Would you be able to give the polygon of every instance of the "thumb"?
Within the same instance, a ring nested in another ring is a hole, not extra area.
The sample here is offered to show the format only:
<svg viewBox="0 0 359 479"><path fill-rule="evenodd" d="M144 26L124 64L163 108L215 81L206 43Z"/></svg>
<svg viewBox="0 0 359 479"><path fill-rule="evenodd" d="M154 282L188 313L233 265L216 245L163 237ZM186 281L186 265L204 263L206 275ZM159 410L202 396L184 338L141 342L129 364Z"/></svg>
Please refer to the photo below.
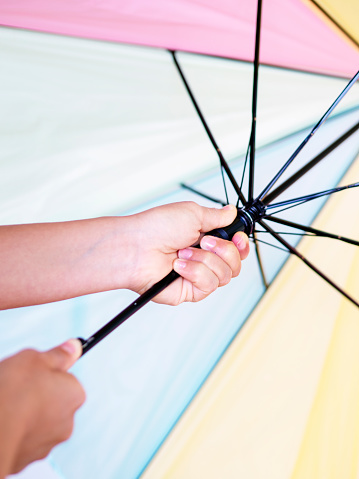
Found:
<svg viewBox="0 0 359 479"><path fill-rule="evenodd" d="M207 208L203 207L202 226L201 231L205 233L214 229L222 227L227 226L232 223L235 219L237 215L237 208L233 205L228 205L221 209L213 208Z"/></svg>
<svg viewBox="0 0 359 479"><path fill-rule="evenodd" d="M67 371L76 361L80 357L82 353L82 347L81 342L77 339L70 339L64 343L48 351L41 353L49 365L49 366L55 369L63 371Z"/></svg>

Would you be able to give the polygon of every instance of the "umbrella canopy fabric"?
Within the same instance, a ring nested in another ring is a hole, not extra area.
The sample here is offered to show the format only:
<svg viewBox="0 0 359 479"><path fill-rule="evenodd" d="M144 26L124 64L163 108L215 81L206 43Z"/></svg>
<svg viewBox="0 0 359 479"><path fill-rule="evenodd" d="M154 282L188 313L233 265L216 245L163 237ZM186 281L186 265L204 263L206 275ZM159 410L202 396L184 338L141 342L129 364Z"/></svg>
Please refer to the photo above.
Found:
<svg viewBox="0 0 359 479"><path fill-rule="evenodd" d="M332 294L324 283L294 257L283 268L259 306L229 348L215 370L142 477L146 479L213 478L224 477L228 479L241 477L287 479L357 477L359 465L359 421L357 404L359 399L359 378L357 341L359 329L357 308L338 296ZM300 251L338 279L344 279L346 290L357 295L359 278L359 254L356 248L348 246L344 250L336 245L326 245L312 238L304 238ZM359 204L354 200L349 214L347 198L333 197L327 203L314 223L317 228L333 231L343 218L347 218L344 228L346 235L359 238L358 222L350 220L352 214L358 218ZM357 161L343 180L343 185L355 181L359 175L359 165Z"/></svg>
<svg viewBox="0 0 359 479"><path fill-rule="evenodd" d="M74 219L114 212L132 206L170 189L204 171L217 167L218 160L195 114L169 54L165 51L35 33L5 28L0 31L2 58L6 75L2 76L2 90L1 94L3 162L12 165L13 173L7 171L0 193L2 221L10 223ZM250 64L181 53L179 59L189 77L208 121L225 156L231 159L245 152L249 136L252 69ZM260 79L257 143L260 147L316 122L345 84L343 80L266 67L262 67ZM357 104L358 92L356 87L338 107L339 111ZM29 176L34 170L38 172L29 183ZM93 204L89 211L89 196Z"/></svg>
<svg viewBox="0 0 359 479"><path fill-rule="evenodd" d="M174 50L180 50L234 58L249 61L253 61L256 12L256 2L238 2L234 0L221 1L220 5L214 0L196 2L189 0L154 0L149 4L146 0L126 1L107 0L99 2L84 0L74 2L70 0L37 1L17 0L10 2L1 0L2 25L104 40L154 46ZM359 54L353 43L348 40L333 23L328 24L319 10L309 1L295 0L266 0L263 6L263 23L261 57L262 63L337 75L352 76L359 61ZM358 3L354 0L323 2L325 8L329 4L331 10L340 11L340 22L352 32L354 41L359 42L359 34L354 22L358 17Z"/></svg>
<svg viewBox="0 0 359 479"><path fill-rule="evenodd" d="M357 46L359 42L359 34L357 26L359 15L359 3L353 0L340 2L336 0L313 0L313 4L320 8L330 20L330 21L335 23L345 34L351 38Z"/></svg>
<svg viewBox="0 0 359 479"><path fill-rule="evenodd" d="M219 175L213 171L216 161L173 64L168 51L5 28L0 31L3 63L7 75L0 76L4 139L1 169L2 223L64 220L134 211L162 203L198 197L175 186L182 180L216 197L224 197ZM225 359L216 365L234 339L230 351L248 338L247 329L238 332L264 292L254 254L250 256L239 278L203 303L172 308L150 305L77 364L74 369L88 393L88 402L79 414L73 439L56 450L52 459L64 477L134 478L142 474L172 429L186 409L211 374L223 377ZM129 42L251 60L253 56L255 9L253 3L237 12L237 2L225 2L214 11L212 3L180 2L151 3L101 2L101 6L83 2L14 2L1 6L4 25L107 40ZM265 66L261 68L257 144L263 147L257 154L256 185L259 190L288 157L345 85L342 79ZM307 2L265 2L262 62L349 77L358 69L359 57L353 43ZM181 52L178 57L223 151L239 179L249 134L252 66L248 63ZM68 337L90 334L134 298L132 294L112 292L55 304L1 313L2 356L25 346L49 347ZM319 355L315 360L317 376L308 381L302 411L320 409L322 402L313 399L321 370L335 319L327 320L327 310L321 306L328 296L337 304L342 299L321 281L316 299L307 294L314 289L306 275L296 286L297 273L288 264L276 282L284 287L259 306L268 324L267 350L271 351L273 334L285 339L281 359L291 350L304 372L312 360L302 361L290 344L297 327L313 348L318 334L308 334L303 321L288 322L287 303L302 304L304 296L311 298L308 322L319 317L316 331L329 324ZM291 189L292 197L337 185L358 153L358 132ZM355 87L295 164L294 172L358 121L359 89ZM288 255L263 244L264 267L269 280L274 279ZM183 461L183 465L201 464L201 444L192 451L190 447L168 449L168 460ZM319 201L282 216L310 224L326 201ZM306 454L313 436L308 432L300 437L294 425L293 441L302 449L291 448L292 465ZM161 465L162 452L147 472L157 478L168 474L168 461ZM337 252L345 273L337 279L344 287L352 256ZM341 210L338 221L327 227L342 235L342 224L350 223ZM260 366L263 357L257 347L247 372ZM257 387L248 390L248 402L253 402L253 418L260 411L255 406ZM261 330L261 321L251 318L246 328ZM269 460L264 444L261 457L254 452L255 461ZM350 212L353 193L346 197L345 210ZM252 433L262 435L260 427L269 427L264 419ZM276 52L273 58L264 53L269 43ZM278 365L278 356L274 354L268 368ZM206 384L199 396L209 400ZM276 388L272 388L272 404L277 404ZM318 417L314 412L307 421L314 424ZM232 473L236 475L236 458L232 458ZM214 435L231 434L213 429ZM170 464L172 473L184 476ZM241 381L246 382L246 362ZM271 16L278 6L282 14ZM299 290L292 302L293 289ZM216 36L208 36L211 27ZM304 411L299 430L305 421Z"/></svg>

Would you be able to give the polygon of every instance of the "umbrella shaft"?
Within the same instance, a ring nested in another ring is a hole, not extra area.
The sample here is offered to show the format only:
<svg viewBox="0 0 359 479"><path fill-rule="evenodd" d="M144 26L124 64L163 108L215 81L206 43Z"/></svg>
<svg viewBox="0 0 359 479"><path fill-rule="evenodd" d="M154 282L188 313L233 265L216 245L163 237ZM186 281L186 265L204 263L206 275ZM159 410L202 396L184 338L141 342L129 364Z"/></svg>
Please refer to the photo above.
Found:
<svg viewBox="0 0 359 479"><path fill-rule="evenodd" d="M127 307L88 339L78 338L82 344L82 356L86 353L109 334L113 331L131 316L138 311L174 281L179 278L179 274L172 270L169 274L162 279L141 295ZM245 206L245 208L238 208L237 216L233 223L226 227L210 231L206 235L215 236L230 241L236 232L243 231L248 235L253 232L255 222L265 214L265 207L261 202L256 202Z"/></svg>
<svg viewBox="0 0 359 479"><path fill-rule="evenodd" d="M151 288L141 295L127 307L104 326L93 335L87 339L78 338L82 344L82 356L113 331L131 316L138 311L156 296L160 293L176 279L180 276L173 270L161 280L152 286Z"/></svg>

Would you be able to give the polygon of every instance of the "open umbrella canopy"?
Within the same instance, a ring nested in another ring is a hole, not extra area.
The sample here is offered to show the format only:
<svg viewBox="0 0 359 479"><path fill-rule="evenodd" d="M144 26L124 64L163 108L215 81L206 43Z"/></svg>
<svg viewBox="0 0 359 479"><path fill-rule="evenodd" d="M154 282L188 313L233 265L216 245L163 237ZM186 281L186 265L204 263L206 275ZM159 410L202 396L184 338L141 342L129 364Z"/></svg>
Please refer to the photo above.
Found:
<svg viewBox="0 0 359 479"><path fill-rule="evenodd" d="M257 2L226 0L219 3L214 0L196 2L189 0L153 0L150 4L144 0L128 1L105 0L100 2L85 0L74 2L70 0L38 1L15 0L11 2L2 2L2 24L10 26L111 41L147 45L174 50L180 50L253 61ZM359 41L357 22L359 11L358 3L354 0L331 0L316 2L297 0L266 0L263 5L263 16L261 62L274 65L344 75L353 74L358 61L358 52L354 47ZM319 4L338 20L336 27L314 4ZM347 34L340 34L340 27ZM348 43L348 33L351 39Z"/></svg>
<svg viewBox="0 0 359 479"><path fill-rule="evenodd" d="M358 429L359 372L357 340L359 329L357 308L331 294L322 280L293 258L284 267L252 316L227 350L217 367L190 406L142 477L147 479L162 478L171 479L204 477L211 478L225 477L229 479L241 477L262 478L356 478L359 466ZM337 248L312 238L304 238L300 250L337 279L342 278L348 291L358 295L358 278L359 254L355 248ZM313 224L318 228L334 231L341 218L346 217L347 204L343 198L332 197ZM346 222L345 234L358 238L359 230L357 222ZM343 184L358 179L359 167L358 161L343 180ZM356 218L359 213L358 202L354 202L352 213Z"/></svg>
<svg viewBox="0 0 359 479"><path fill-rule="evenodd" d="M293 258L276 277L289 254L262 243L263 266L270 289L266 292L254 252L244 264L241 276L202 303L183 305L177 309L151 304L80 361L73 369L87 390L88 400L78 416L73 439L55 450L51 464L66 478L97 477L112 478L159 477L264 477L330 477L322 464L330 454L331 472L338 461L356 474L358 459L357 448L343 449L342 437L355 438L359 427L354 410L357 379L347 372L355 361L355 339L357 308ZM0 1L3 27L0 32L3 73L0 79L2 122L1 198L0 219L2 223L68 220L108 214L124 214L168 202L190 199L209 205L214 204L178 186L180 182L225 201L216 155L208 141L168 50L179 50L177 57L213 132L236 177L240 180L250 131L256 2L190 2L50 2ZM358 69L357 2L342 2L337 15L335 2L314 2L264 0L260 62L267 65L260 67L255 191L259 193L311 129L348 82L340 77L351 77ZM108 292L53 304L0 313L1 356L29 345L47 349L69 336L88 336L126 305L135 295L125 292ZM357 181L358 132L354 133L280 198L291 198L336 186L348 171L344 184ZM332 197L326 205L324 198L282 213L281 217L309 225L317 217L315 227L357 239L355 190ZM356 247L323 238L306 238L298 247L357 299L358 262ZM356 84L282 179L286 179L359 122L359 89ZM335 439L329 441L325 429L329 415ZM341 420L344 402L350 402L345 420ZM298 236L288 236L292 245L298 244ZM290 231L282 225L277 231Z"/></svg>

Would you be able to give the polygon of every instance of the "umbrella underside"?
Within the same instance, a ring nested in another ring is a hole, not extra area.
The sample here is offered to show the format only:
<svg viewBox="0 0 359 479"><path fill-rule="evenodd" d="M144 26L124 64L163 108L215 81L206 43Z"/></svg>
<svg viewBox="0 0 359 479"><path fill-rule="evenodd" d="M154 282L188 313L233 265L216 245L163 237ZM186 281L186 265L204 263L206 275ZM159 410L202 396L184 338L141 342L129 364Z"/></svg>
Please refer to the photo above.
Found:
<svg viewBox="0 0 359 479"><path fill-rule="evenodd" d="M266 293L254 253L244 262L241 276L203 302L174 308L150 304L74 366L74 371L84 385L89 399L79 413L73 438L54 452L50 461L63 477L154 478L243 477L260 478L356 477L358 466L358 391L355 370L358 359L355 345L357 309L294 257L290 259L267 234L258 232L264 271L271 288ZM170 53L162 49L111 43L120 41L179 50L178 59L214 135L237 180L241 178L250 129L253 45L255 10L251 3L234 15L235 2L223 1L220 12L209 2L152 2L115 6L111 1L95 7L92 2L27 2L16 0L3 4L0 43L4 72L0 79L2 122L1 199L0 216L2 224L68 220L103 215L126 214L171 201L193 200L213 207L213 203L178 186L182 182L222 201L226 200L215 156L177 72ZM255 191L258 195L346 85L339 76L353 76L359 63L356 30L352 25L357 3L346 1L346 20L338 16L334 1L264 1L261 61L274 66L260 67ZM89 335L134 299L133 293L121 291L97 294L63 302L1 313L2 357L25 347L48 348L68 338ZM289 236L290 228L269 223L356 299L359 265L357 248L331 239ZM358 130L275 201L279 201L358 181ZM359 213L354 190L317 200L279 214L283 218L358 240L359 234L355 219ZM359 121L359 89L356 85L283 176L284 181ZM230 201L238 199L228 183ZM208 56L215 55L245 60L239 61ZM339 17L335 27L328 16ZM238 42L238 26L244 34ZM329 14L324 16L314 2Z"/></svg>

